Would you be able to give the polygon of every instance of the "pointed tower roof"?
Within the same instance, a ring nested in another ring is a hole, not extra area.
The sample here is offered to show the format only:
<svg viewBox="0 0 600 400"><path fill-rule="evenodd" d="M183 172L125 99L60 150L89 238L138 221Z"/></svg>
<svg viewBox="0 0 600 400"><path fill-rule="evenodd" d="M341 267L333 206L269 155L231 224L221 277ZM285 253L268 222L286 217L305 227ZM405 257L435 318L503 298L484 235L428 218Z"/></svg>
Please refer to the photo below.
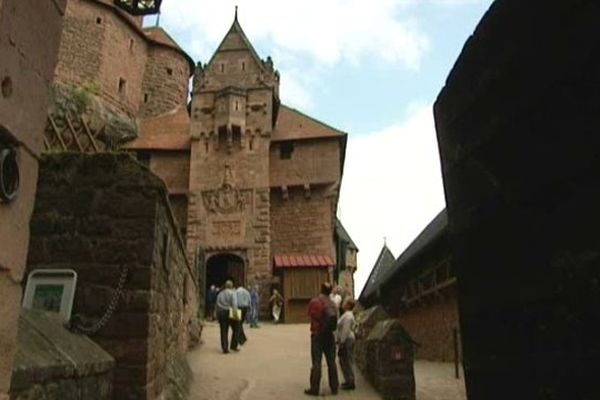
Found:
<svg viewBox="0 0 600 400"><path fill-rule="evenodd" d="M393 254L387 246L385 242L375 263L367 280L360 294L359 298L363 298L365 294L371 291L377 281L377 277L383 275L381 274L391 267L395 260L395 258Z"/></svg>
<svg viewBox="0 0 600 400"><path fill-rule="evenodd" d="M248 50L257 63L262 67L263 63L261 59L249 40L243 30L238 20L238 10L236 5L235 12L234 21L227 33L224 37L209 61L208 65L212 64L213 61L218 53L222 51L239 50ZM235 43L235 41L230 38L237 33L241 39L241 43Z"/></svg>

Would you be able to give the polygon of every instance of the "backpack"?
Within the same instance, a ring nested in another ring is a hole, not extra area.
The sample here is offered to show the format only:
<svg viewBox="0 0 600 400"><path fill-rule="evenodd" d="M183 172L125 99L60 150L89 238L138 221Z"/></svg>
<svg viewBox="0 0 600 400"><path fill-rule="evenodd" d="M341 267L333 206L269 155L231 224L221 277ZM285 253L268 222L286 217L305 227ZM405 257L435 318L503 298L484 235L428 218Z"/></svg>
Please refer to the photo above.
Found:
<svg viewBox="0 0 600 400"><path fill-rule="evenodd" d="M321 333L332 333L336 331L337 327L337 311L335 305L330 301L325 301L321 300L324 307L320 322L321 328Z"/></svg>

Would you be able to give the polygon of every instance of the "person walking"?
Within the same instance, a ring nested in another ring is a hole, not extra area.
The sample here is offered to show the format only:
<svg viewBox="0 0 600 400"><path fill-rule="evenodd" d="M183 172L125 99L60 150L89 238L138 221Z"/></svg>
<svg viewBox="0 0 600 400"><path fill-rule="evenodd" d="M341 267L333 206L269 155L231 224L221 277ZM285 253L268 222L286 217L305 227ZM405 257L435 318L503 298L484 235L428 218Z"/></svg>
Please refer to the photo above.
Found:
<svg viewBox="0 0 600 400"><path fill-rule="evenodd" d="M234 316L238 313L237 298L236 293L233 289L233 284L231 280L227 280L223 289L218 295L216 301L216 309L217 317L220 327L220 335L222 351L225 354L229 353L228 340L229 332L229 328L232 327L231 346L231 350L238 351L238 340L237 325L235 320L230 318L230 315Z"/></svg>
<svg viewBox="0 0 600 400"><path fill-rule="evenodd" d="M339 385L337 369L335 359L335 340L334 333L336 329L337 321L337 313L333 302L330 297L332 286L328 283L322 283L320 294L309 301L308 312L310 319L311 343L311 358L312 364L310 374L310 387L304 391L305 394L313 396L319 396L319 392L321 376L321 367L322 357L324 354L327 363L329 386L333 395L337 394Z"/></svg>
<svg viewBox="0 0 600 400"><path fill-rule="evenodd" d="M355 325L355 320L353 312L356 302L351 298L347 298L342 305L343 315L338 319L336 334L336 339L338 346L338 354L340 367L345 381L340 385L343 390L355 390L355 380L353 368L353 351L355 339L354 329Z"/></svg>
<svg viewBox="0 0 600 400"><path fill-rule="evenodd" d="M280 293L279 293L277 289L273 289L273 293L269 301L270 301L272 309L272 313L273 319L275 324L279 323L281 312L284 302L284 300Z"/></svg>
<svg viewBox="0 0 600 400"><path fill-rule="evenodd" d="M259 289L258 285L254 285L250 292L250 296L251 300L250 305L249 322L251 328L258 328L259 313L260 299Z"/></svg>
<svg viewBox="0 0 600 400"><path fill-rule="evenodd" d="M216 300L218 293L218 291L215 285L211 285L209 290L207 294L207 301L206 314L205 316L207 320L212 321L214 320L215 314L215 306Z"/></svg>
<svg viewBox="0 0 600 400"><path fill-rule="evenodd" d="M238 326L237 328L238 334L238 343L243 346L247 339L243 325L246 319L250 306L251 299L250 292L241 285L236 289L236 292L238 307L241 311L241 321L237 322Z"/></svg>

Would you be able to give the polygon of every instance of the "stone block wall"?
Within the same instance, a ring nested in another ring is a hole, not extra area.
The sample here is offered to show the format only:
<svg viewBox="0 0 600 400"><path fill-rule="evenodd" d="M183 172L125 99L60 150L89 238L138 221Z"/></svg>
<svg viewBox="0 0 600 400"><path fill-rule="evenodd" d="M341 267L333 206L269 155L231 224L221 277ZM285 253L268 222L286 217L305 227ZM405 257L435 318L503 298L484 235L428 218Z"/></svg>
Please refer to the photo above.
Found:
<svg viewBox="0 0 600 400"><path fill-rule="evenodd" d="M380 306L375 306L364 310L357 312L356 317L356 321L357 325L355 334L356 334L355 348L354 349L355 362L358 368L362 371L366 371L367 365L367 340L371 331L378 322L388 319L389 317L388 313Z"/></svg>
<svg viewBox="0 0 600 400"><path fill-rule="evenodd" d="M114 359L105 351L87 337L68 331L63 325L62 318L54 313L42 312L34 310L23 310L19 320L19 329L17 353L11 384L11 400L110 400L113 396L113 379Z"/></svg>
<svg viewBox="0 0 600 400"><path fill-rule="evenodd" d="M366 341L366 363L363 368L363 372L372 385L377 389L385 400L416 400L416 389L414 371L414 351L415 343L397 319L386 319L378 322L370 331Z"/></svg>
<svg viewBox="0 0 600 400"><path fill-rule="evenodd" d="M144 118L161 115L186 103L187 99L190 70L189 64L183 56L171 49L160 47L158 48L150 48L148 52L148 57L143 77L142 92L142 102L140 106L140 116Z"/></svg>
<svg viewBox="0 0 600 400"><path fill-rule="evenodd" d="M285 142L273 142L270 149L270 182L272 187L303 185L308 183L313 184L332 183L340 180L340 159L341 155L340 142L339 138L335 137L329 139L309 140L297 140L293 141L293 150L290 159L280 159L280 145Z"/></svg>
<svg viewBox="0 0 600 400"><path fill-rule="evenodd" d="M124 269L128 269L121 298L114 313L106 325L90 336L116 359L114 390L116 399L155 399L166 389L168 364L185 354L188 344L188 333L195 322L197 307L196 275L186 262L183 244L167 200L167 193L163 182L127 154L105 154L92 156L69 154L62 154L43 157L35 209L31 224L32 234L28 269L45 268L72 268L79 274L74 310L84 325L91 325L104 315Z"/></svg>
<svg viewBox="0 0 600 400"><path fill-rule="evenodd" d="M100 98L113 108L132 116L136 115L140 103L142 82L147 55L147 43L142 35L128 23L127 17L114 10L112 5L90 0L68 0L65 21L65 35L61 42L55 81L75 86L97 84ZM119 83L121 79L125 81L124 87L119 90Z"/></svg>
<svg viewBox="0 0 600 400"><path fill-rule="evenodd" d="M327 196L325 187L313 187L310 191L310 197L306 197L304 188L295 186L287 189L287 200L280 188L273 188L271 192L270 210L271 216L271 249L273 254L284 253L323 254L328 255L335 259L335 253L333 233L334 227L334 206L335 198Z"/></svg>
<svg viewBox="0 0 600 400"><path fill-rule="evenodd" d="M14 147L20 172L20 187L17 197L10 203L0 202L0 291L2 298L0 305L0 399L5 399L9 385L17 335L17 325L22 293L20 286L26 262L29 239L29 222L34 203L38 166L37 158L42 147L48 100L48 91L56 63L66 0L0 0L0 147Z"/></svg>
<svg viewBox="0 0 600 400"><path fill-rule="evenodd" d="M590 400L599 398L600 393L596 371L600 366L600 314L598 310L600 295L600 244L596 232L600 224L599 191L600 105L600 7L593 1L533 0L496 0L465 46L436 102L435 115L442 165L452 249L457 271L466 386L468 399L571 399Z"/></svg>
<svg viewBox="0 0 600 400"><path fill-rule="evenodd" d="M140 116L145 117L159 115L186 103L191 63L181 51L172 46L157 42L149 38L141 26L140 18L135 18L115 8L111 1L101 0L67 0L64 35L61 41L55 81L72 86L95 86L102 101L111 108L132 117Z"/></svg>
<svg viewBox="0 0 600 400"><path fill-rule="evenodd" d="M455 358L454 349L454 329L459 329L459 320L457 299L455 289L449 294L445 294L445 299L436 301L431 299L422 305L415 305L410 308L397 311L392 308L391 314L397 318L419 345L416 351L416 358L433 361L453 362ZM458 357L460 361L460 347L458 353Z"/></svg>

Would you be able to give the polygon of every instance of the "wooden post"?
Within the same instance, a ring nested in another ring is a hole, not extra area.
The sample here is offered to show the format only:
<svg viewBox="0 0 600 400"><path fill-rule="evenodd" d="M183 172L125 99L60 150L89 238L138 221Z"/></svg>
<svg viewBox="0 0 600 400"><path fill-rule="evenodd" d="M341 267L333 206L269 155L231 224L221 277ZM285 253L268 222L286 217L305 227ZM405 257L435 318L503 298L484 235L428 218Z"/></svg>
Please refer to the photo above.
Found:
<svg viewBox="0 0 600 400"><path fill-rule="evenodd" d="M454 327L453 332L454 353L455 377L456 379L460 379L459 366L459 358L458 337L458 329Z"/></svg>

